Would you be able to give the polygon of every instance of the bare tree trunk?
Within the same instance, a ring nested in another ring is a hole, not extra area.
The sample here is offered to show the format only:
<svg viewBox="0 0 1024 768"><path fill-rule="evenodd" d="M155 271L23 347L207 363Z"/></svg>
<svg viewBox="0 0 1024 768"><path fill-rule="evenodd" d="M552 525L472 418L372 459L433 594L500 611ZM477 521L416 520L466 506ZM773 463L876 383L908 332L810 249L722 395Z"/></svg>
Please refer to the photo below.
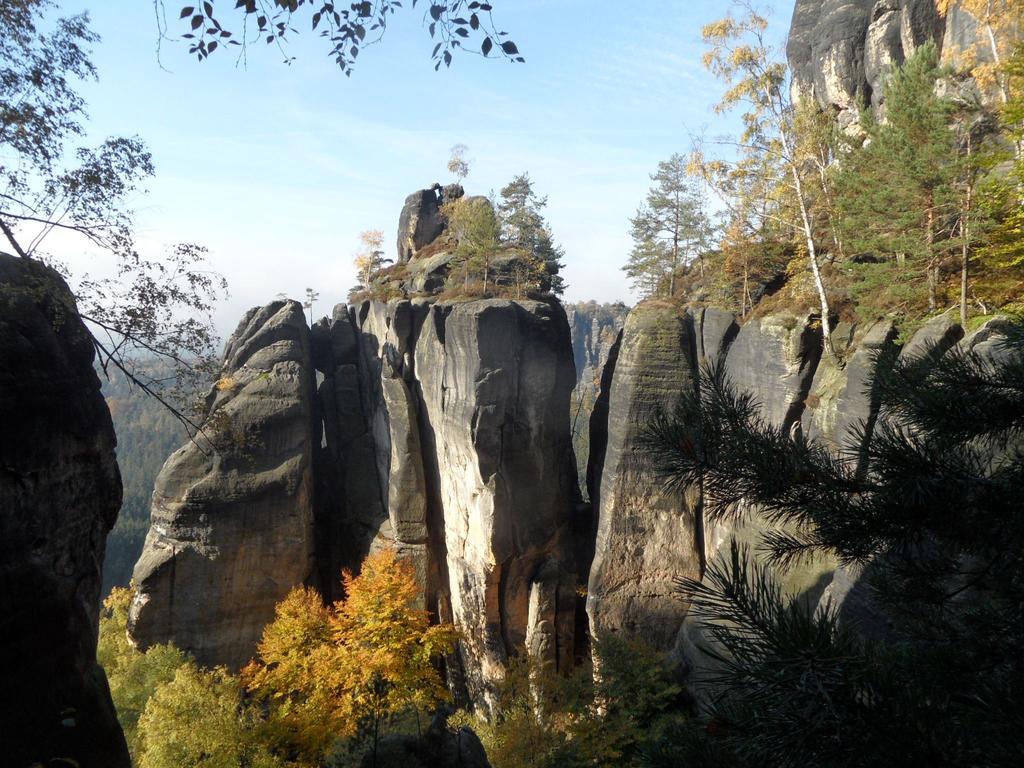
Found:
<svg viewBox="0 0 1024 768"><path fill-rule="evenodd" d="M827 209L826 215L829 221L829 226L833 242L836 249L836 255L840 261L845 261L845 256L844 249L841 235L839 227L835 220L833 213L835 209L832 196L830 183L828 179L826 161L820 157L815 161L818 168L821 186L823 195Z"/></svg>
<svg viewBox="0 0 1024 768"><path fill-rule="evenodd" d="M929 312L935 312L937 308L937 266L935 262L935 258L933 246L934 238L934 208L930 200L927 213L926 236L926 245L928 257L928 263L927 267L928 273L928 304Z"/></svg>
<svg viewBox="0 0 1024 768"><path fill-rule="evenodd" d="M794 163L789 164L796 192L810 265L815 284L819 297L824 350L832 361L841 367L842 363L835 351L831 337L831 331L830 310L826 290L821 276L816 248L813 235L813 230L803 191L803 186L799 172Z"/></svg>
<svg viewBox="0 0 1024 768"><path fill-rule="evenodd" d="M747 303L749 300L748 277L748 263L746 259L744 259L743 286L743 293L741 297L741 319L745 320Z"/></svg>
<svg viewBox="0 0 1024 768"><path fill-rule="evenodd" d="M960 306L961 326L966 329L968 314L968 289L970 242L970 225L969 221L972 205L973 181L971 177L970 160L972 150L971 137L968 129L967 138L968 173L965 194L965 202L960 223L962 245L961 246L961 285Z"/></svg>
<svg viewBox="0 0 1024 768"><path fill-rule="evenodd" d="M13 232L7 224L7 223L0 219L0 229L17 254L22 258L26 259L31 258L23 249L16 239Z"/></svg>

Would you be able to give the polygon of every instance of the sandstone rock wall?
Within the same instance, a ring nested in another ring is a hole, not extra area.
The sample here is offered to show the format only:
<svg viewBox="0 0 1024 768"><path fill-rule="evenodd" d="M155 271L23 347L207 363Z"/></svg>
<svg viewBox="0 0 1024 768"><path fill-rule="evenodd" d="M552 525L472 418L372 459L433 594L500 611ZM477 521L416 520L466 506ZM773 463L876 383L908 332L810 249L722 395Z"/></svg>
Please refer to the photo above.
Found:
<svg viewBox="0 0 1024 768"><path fill-rule="evenodd" d="M847 362L841 369L823 355L818 318L784 311L750 319L740 327L732 315L712 308L683 310L653 302L640 304L629 315L619 347L612 351L591 425L592 449L589 474L598 520L595 551L588 589L587 611L594 636L618 632L644 640L701 669L709 660L696 649L710 640L687 617L687 607L675 594L673 581L681 577L702 579L707 563L726 555L728 542L734 539L755 551L768 522L752 508L739 521L706 519L699 486L667 493L645 458L638 434L656 407L671 407L680 393L699 385L694 367L706 364L723 365L736 388L754 393L767 420L794 435L801 433L824 442L857 467L879 417L874 381L876 355L896 343L897 329L887 320L861 326L836 324L832 340ZM861 622L872 622L861 573L824 558L792 568L782 574L783 589L812 608L830 601ZM959 343L997 355L1000 321L996 318L968 337L947 314L924 324L898 352L902 356L919 354L929 347L941 353Z"/></svg>
<svg viewBox="0 0 1024 768"><path fill-rule="evenodd" d="M577 577L571 537L577 483L569 427L569 398L576 380L565 313L556 302L492 300L445 305L426 300L339 306L332 316L307 329L299 304L281 301L249 312L228 344L220 387L212 394L207 429L215 445L188 444L169 458L156 483L150 532L135 574L139 592L132 610L131 634L142 645L170 640L207 664L241 665L249 659L276 602L295 584L314 583L330 598L340 597L340 569L357 569L367 553L388 545L413 561L423 586L422 603L438 615L450 617L463 634L460 653L465 685L477 701L503 676L508 657L529 651L562 669L573 660Z"/></svg>
<svg viewBox="0 0 1024 768"><path fill-rule="evenodd" d="M121 482L115 458L115 435L93 366L94 350L87 330L73 312L74 300L60 276L36 262L0 254L0 466L0 653L5 662L0 689L0 751L5 766L66 763L89 768L130 766L127 748L115 715L105 676L96 659L101 572L107 534L115 522L121 501Z"/></svg>
<svg viewBox="0 0 1024 768"><path fill-rule="evenodd" d="M694 518L699 512L683 492L665 492L661 479L652 474L639 438L645 426L658 408L670 409L683 391L695 388L695 348L693 315L674 308L653 303L635 308L626 320L608 395L606 446L601 459L600 486L596 499L598 519L595 552L589 578L587 608L593 635L622 631L662 648L672 648L683 612L673 592L673 579L680 576L700 577L699 524Z"/></svg>
<svg viewBox="0 0 1024 768"><path fill-rule="evenodd" d="M570 329L577 381L572 394L570 417L578 472L581 483L581 494L584 500L590 499L585 482L590 450L589 422L601 390L601 378L613 346L618 342L629 308L622 304L608 304L600 305L594 302L566 305L566 314Z"/></svg>
<svg viewBox="0 0 1024 768"><path fill-rule="evenodd" d="M248 312L227 344L221 379L210 394L204 433L169 456L155 483L150 530L134 573L137 593L130 612L129 631L141 646L170 641L203 664L239 667L251 658L264 626L273 616L274 606L294 586L310 579L314 569L313 448L321 442L314 418L314 381L308 332L300 303L280 300Z"/></svg>
<svg viewBox="0 0 1024 768"><path fill-rule="evenodd" d="M893 66L898 66L920 46L929 41L936 43L947 59L975 44L981 31L972 17L956 3L944 18L939 14L935 0L796 0L787 45L787 55L793 74L795 91L816 99L820 105L837 111L841 127L850 128L856 123L860 109L865 106L881 107L885 78ZM987 53L982 45L980 55L983 60Z"/></svg>

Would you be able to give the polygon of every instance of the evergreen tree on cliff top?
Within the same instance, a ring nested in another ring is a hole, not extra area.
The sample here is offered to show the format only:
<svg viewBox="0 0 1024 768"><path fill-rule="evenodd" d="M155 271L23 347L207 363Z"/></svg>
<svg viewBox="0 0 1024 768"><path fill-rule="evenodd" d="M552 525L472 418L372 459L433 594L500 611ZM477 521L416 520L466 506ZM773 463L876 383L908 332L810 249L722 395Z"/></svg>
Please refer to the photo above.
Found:
<svg viewBox="0 0 1024 768"><path fill-rule="evenodd" d="M1005 340L991 343L985 356L958 348L942 356L934 348L913 359L899 359L892 348L880 354L875 377L881 412L865 449L840 457L816 441L793 436L765 420L754 397L736 391L721 369L704 369L699 394L683 396L675 412L656 418L648 432L652 457L671 483L704 486L706 510L712 518L743 517L753 505L774 526L763 532L758 556L738 545L710 566L702 582L683 581L682 596L691 602L690 612L711 639L708 711L701 727L669 737L648 754L650 766L669 766L700 757L715 765L770 766L1020 766L1024 757L1024 381L1024 323L1004 326ZM814 608L784 595L773 570L819 554L839 558L865 595L860 624L848 618L847 607L829 603Z"/></svg>
<svg viewBox="0 0 1024 768"><path fill-rule="evenodd" d="M564 281L558 274L562 267L563 249L554 243L550 227L542 213L547 204L547 196L541 197L534 192L532 182L526 172L515 177L501 190L497 210L500 226L500 238L502 245L516 249L528 257L537 270L541 270L549 277L552 293L559 295L565 291Z"/></svg>
<svg viewBox="0 0 1024 768"><path fill-rule="evenodd" d="M704 202L694 180L689 178L686 159L675 153L669 160L659 162L657 171L649 178L656 183L648 192L645 201L631 220L631 234L634 244L624 270L640 293L646 296L655 296L664 291L672 298L676 292L676 277L681 269L694 261L699 260L710 245L711 227L704 209Z"/></svg>

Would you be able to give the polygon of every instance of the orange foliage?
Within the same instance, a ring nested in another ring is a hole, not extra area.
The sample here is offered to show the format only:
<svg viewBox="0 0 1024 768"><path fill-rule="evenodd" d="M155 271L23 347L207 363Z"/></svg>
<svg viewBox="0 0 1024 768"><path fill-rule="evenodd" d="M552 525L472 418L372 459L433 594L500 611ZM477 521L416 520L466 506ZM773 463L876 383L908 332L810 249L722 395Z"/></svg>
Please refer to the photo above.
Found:
<svg viewBox="0 0 1024 768"><path fill-rule="evenodd" d="M450 625L430 626L429 613L414 606L420 590L411 564L389 549L368 556L358 576L343 572L346 598L326 608L315 589L296 587L278 606L275 620L266 627L258 649L260 655L242 672L248 689L268 705L270 738L313 761L326 755L335 740L356 735L361 726L409 709L427 709L446 699L448 694L433 661L452 650L457 635Z"/></svg>

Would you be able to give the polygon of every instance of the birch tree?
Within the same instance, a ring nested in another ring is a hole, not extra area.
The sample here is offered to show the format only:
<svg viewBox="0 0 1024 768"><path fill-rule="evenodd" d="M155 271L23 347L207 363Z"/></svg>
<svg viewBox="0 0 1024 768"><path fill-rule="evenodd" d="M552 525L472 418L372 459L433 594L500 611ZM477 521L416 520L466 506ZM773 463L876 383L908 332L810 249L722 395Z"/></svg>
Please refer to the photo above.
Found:
<svg viewBox="0 0 1024 768"><path fill-rule="evenodd" d="M728 16L703 27L702 36L707 48L703 58L704 66L728 87L715 109L719 114L741 109L744 128L740 135L726 142L739 155L740 160L716 160L707 158L700 146L691 157L691 170L699 174L725 198L744 160L753 165L774 165L781 169L795 201L796 221L780 215L778 220L799 236L806 253L820 307L824 350L832 360L841 365L831 341L830 305L820 266L820 250L817 233L820 218L814 206L815 162L797 136L796 109L791 97L791 75L781 56L766 40L767 20L746 2L737 2L734 6L741 11L740 18Z"/></svg>

